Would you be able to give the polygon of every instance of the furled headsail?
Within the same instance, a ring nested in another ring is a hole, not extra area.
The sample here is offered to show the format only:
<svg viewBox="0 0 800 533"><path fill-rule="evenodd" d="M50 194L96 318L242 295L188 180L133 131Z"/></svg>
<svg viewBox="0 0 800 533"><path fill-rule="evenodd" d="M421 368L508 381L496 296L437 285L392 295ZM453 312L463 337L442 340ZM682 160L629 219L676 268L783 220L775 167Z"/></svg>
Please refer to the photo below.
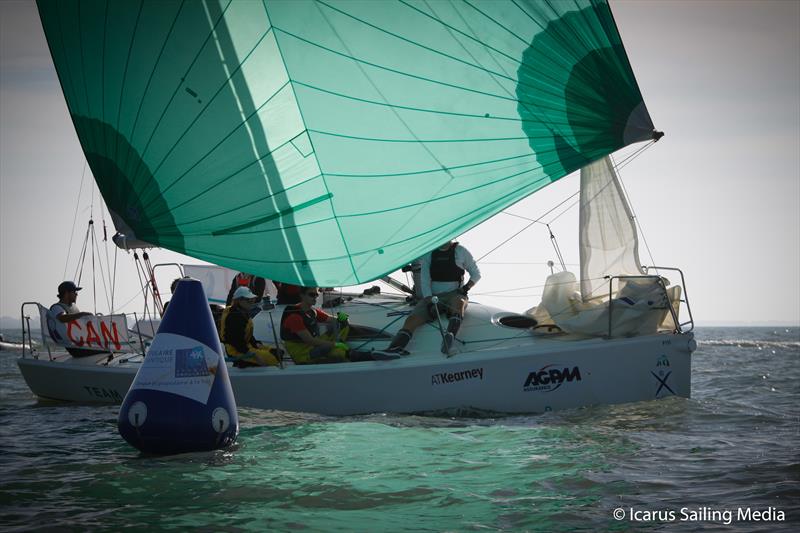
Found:
<svg viewBox="0 0 800 533"><path fill-rule="evenodd" d="M608 5L604 0L536 1L465 0L456 2L299 0L289 1L170 1L38 0L40 16L73 121L93 174L115 220L123 220L130 237L221 265L288 282L328 286L350 285L375 279L474 226L549 183L625 145L650 138L653 130Z"/></svg>

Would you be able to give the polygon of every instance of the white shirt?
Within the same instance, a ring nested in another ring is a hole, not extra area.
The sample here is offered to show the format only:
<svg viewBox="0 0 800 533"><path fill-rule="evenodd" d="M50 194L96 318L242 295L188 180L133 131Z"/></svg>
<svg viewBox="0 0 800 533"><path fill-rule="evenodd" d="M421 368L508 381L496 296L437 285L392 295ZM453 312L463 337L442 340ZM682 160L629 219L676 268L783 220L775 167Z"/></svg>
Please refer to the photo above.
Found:
<svg viewBox="0 0 800 533"><path fill-rule="evenodd" d="M420 269L422 292L422 297L428 297L434 294L440 294L455 290L460 287L460 283L456 281L431 281L430 270L432 251L420 258L421 271ZM455 250L455 264L469 273L469 280L474 285L478 282L481 276L479 269L470 252L465 248L459 244Z"/></svg>
<svg viewBox="0 0 800 533"><path fill-rule="evenodd" d="M49 309L51 316L55 318L63 314L72 314L79 313L80 311L75 304L68 305L67 303L58 302L53 304Z"/></svg>

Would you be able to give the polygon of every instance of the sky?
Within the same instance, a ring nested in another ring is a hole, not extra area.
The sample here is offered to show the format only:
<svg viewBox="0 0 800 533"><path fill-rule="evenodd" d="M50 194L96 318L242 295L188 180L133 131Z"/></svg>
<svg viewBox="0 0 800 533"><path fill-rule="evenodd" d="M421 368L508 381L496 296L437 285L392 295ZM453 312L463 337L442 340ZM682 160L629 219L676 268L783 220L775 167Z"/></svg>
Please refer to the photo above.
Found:
<svg viewBox="0 0 800 533"><path fill-rule="evenodd" d="M642 263L681 267L696 325L800 325L800 1L616 1L611 6L637 80L656 127L667 135L622 169L621 176L642 231ZM0 1L0 316L19 317L22 302L54 303L57 283L75 276L78 252L91 214L101 237L102 211L87 170L80 196L84 161L32 1ZM537 304L548 269L546 261L557 260L544 225L535 225L498 249L494 248L528 223L513 214L536 219L578 189L578 178L573 174L512 207L459 239L479 260L483 278L471 295L475 300L520 312ZM141 310L136 272L130 255L118 252L116 304L131 301L123 311ZM577 209L572 208L550 224L569 268L577 271ZM97 276L97 296L92 295L91 268L82 275L81 309L107 311L102 283ZM198 263L168 251L151 251L153 263ZM100 247L100 255L114 260L114 248ZM109 236L114 232L106 214Z"/></svg>

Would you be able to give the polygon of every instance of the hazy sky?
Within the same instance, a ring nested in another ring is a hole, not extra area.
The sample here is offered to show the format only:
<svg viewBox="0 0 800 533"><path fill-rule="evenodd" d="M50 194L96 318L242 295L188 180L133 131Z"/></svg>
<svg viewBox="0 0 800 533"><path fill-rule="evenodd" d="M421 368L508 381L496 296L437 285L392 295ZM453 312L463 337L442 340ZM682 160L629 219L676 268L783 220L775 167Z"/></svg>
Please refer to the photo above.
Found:
<svg viewBox="0 0 800 533"><path fill-rule="evenodd" d="M622 171L622 177L656 264L683 268L696 323L800 323L800 2L796 1L717 1L612 1L611 6L645 100L657 128L667 132L665 137ZM75 272L76 257L90 213L87 175L72 248L68 248L84 161L60 88L33 2L0 1L0 314L17 318L22 301L52 303L68 259L67 279ZM484 278L474 291L478 300L520 311L537 304L547 269L542 263L555 258L546 232L537 225L480 262ZM478 258L519 229L525 222L503 214L461 238ZM572 175L508 210L513 213L535 218L578 189L577 177ZM577 246L573 240L578 212L574 208L552 224L568 265L577 263ZM133 298L138 288L130 256L119 253L117 303ZM177 254L154 250L153 262L175 262ZM92 309L92 290L84 290L78 303L84 309ZM84 271L83 286L90 286L91 271ZM104 310L102 292L98 287L98 310ZM653 265L643 245L642 262ZM94 218L100 225L99 205L95 201ZM107 248L113 263L114 249Z"/></svg>

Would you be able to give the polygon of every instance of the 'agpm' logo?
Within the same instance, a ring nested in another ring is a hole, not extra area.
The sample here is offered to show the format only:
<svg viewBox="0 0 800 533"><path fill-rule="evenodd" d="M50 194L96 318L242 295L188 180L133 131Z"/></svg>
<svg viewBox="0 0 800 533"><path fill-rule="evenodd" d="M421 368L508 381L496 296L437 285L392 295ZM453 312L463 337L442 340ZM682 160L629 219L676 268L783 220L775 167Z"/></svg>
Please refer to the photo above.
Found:
<svg viewBox="0 0 800 533"><path fill-rule="evenodd" d="M566 367L561 370L551 367L556 366L551 364L544 367L538 371L530 372L526 380L524 386L524 391L538 391L551 392L559 388L565 382L581 381L581 375L578 365L571 368Z"/></svg>

